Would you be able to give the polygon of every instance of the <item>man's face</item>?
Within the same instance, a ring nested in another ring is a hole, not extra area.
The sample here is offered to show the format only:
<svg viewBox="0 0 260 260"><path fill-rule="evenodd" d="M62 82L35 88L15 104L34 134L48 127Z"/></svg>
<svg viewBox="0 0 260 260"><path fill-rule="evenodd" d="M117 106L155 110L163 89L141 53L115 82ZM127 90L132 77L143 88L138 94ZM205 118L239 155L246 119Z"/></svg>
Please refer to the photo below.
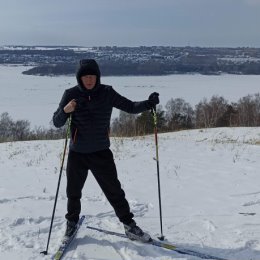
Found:
<svg viewBox="0 0 260 260"><path fill-rule="evenodd" d="M97 78L97 76L95 75L85 75L81 77L82 82L85 88L89 90L95 87L96 82Z"/></svg>

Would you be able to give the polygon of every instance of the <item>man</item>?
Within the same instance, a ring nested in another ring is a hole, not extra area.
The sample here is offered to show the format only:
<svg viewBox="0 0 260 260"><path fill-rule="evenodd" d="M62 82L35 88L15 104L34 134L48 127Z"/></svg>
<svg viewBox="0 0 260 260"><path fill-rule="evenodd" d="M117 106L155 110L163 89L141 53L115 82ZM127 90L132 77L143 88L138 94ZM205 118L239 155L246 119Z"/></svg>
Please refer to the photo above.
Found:
<svg viewBox="0 0 260 260"><path fill-rule="evenodd" d="M131 239L137 239L146 242L151 239L149 235L141 230L133 219L134 215L130 210L125 194L117 177L117 172L112 153L110 149L109 132L111 115L113 107L115 107L129 113L139 113L150 109L156 106L159 102L159 93L152 93L147 100L139 102L133 102L120 95L110 86L101 84L99 67L95 60L92 59L80 60L80 65L76 75L78 85L65 91L58 108L53 117L53 122L56 127L60 127L64 125L71 113L71 135L67 166L67 212L66 216L67 221L66 236L71 236L76 228L81 208L81 200L82 190L89 171L91 171L106 197L114 209L117 216L124 225L126 235Z"/></svg>

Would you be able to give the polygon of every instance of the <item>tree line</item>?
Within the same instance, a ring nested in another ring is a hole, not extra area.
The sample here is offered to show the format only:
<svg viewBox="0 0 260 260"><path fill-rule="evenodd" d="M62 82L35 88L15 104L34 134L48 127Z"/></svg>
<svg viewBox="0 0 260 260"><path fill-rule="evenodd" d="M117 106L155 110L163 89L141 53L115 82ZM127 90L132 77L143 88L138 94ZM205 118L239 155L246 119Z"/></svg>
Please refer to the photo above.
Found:
<svg viewBox="0 0 260 260"><path fill-rule="evenodd" d="M213 96L208 100L205 98L197 104L194 108L182 98L170 99L167 103L164 111L162 106L158 106L157 111L157 126L159 132L168 132L189 129L221 127L251 127L260 126L260 95L258 92L257 94L245 96L236 102L230 103L222 96ZM139 115L133 115L120 111L119 116L113 121L112 126L111 133L116 136L132 136L150 134L154 132L154 123L150 111L146 111Z"/></svg>
<svg viewBox="0 0 260 260"><path fill-rule="evenodd" d="M260 126L260 93L249 95L241 98L236 102L229 103L223 96L212 96L209 100L205 98L198 103L194 108L182 98L172 98L166 103L165 110L160 104L157 108L157 124L159 132L169 132L190 129L222 127L255 127ZM0 142L22 141L29 140L50 140L65 138L66 126L57 129L52 126L50 128L36 127L32 131L29 120L13 120L7 112L0 114ZM139 136L153 133L154 129L154 123L150 110L137 115L130 114L120 111L119 116L112 121L111 128L111 136Z"/></svg>
<svg viewBox="0 0 260 260"><path fill-rule="evenodd" d="M32 130L30 126L30 122L27 120L13 120L7 112L5 112L0 115L0 142L24 141L29 140L49 140L60 139L64 137L66 131L64 127L62 128L56 129L52 127L48 129L43 127L36 127Z"/></svg>

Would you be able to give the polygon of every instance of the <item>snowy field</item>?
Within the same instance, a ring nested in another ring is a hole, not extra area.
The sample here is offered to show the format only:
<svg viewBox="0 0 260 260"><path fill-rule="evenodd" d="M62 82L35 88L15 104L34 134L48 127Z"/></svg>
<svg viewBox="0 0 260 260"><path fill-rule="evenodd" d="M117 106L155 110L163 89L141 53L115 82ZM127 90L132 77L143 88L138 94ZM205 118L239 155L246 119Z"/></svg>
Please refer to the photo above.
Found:
<svg viewBox="0 0 260 260"><path fill-rule="evenodd" d="M128 77L102 77L102 83L106 84L110 84L121 94L133 100L137 101L147 99L150 93L156 91L160 93L160 99L163 106L172 98L181 98L190 103L193 107L205 97L209 99L214 95L222 96L230 102L236 102L241 98L250 94L255 94L260 92L259 81L260 83L260 75L255 76L251 75L231 75L209 76L195 74L193 75L148 76ZM32 127L37 126L43 126L48 127L53 114L56 109L65 89L72 87L76 84L75 76L45 77L23 75L22 72L30 67L0 66L0 114L7 111L14 120L25 119L30 121ZM118 110L114 109L112 117L118 116Z"/></svg>
<svg viewBox="0 0 260 260"><path fill-rule="evenodd" d="M169 241L180 246L232 260L260 260L260 186L260 128L218 128L213 129L183 131L159 135L159 146L164 234ZM0 143L0 209L0 259L11 260L48 260L58 246L65 229L64 215L66 211L65 178L64 172L62 179L60 192L48 256L43 256L38 253L45 250L59 171L61 154L65 140L56 141L39 141L8 143ZM90 174L85 186L82 201L82 213L86 214L86 220L66 255L64 260L168 260L196 260L199 258L177 254L168 250L140 244L87 229L87 225L98 227L113 231L122 232L123 228L106 199ZM118 168L119 177L125 190L132 209L139 225L153 236L160 235L157 188L156 163L153 159L155 150L153 136L134 139L112 139L112 148Z"/></svg>

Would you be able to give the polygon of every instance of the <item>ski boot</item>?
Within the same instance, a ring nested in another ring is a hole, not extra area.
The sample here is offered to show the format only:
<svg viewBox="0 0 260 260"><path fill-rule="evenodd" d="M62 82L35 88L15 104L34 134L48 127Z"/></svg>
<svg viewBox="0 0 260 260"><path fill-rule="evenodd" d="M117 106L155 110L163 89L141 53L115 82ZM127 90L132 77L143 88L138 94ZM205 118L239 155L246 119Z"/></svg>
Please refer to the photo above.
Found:
<svg viewBox="0 0 260 260"><path fill-rule="evenodd" d="M137 226L135 221L134 221L129 224L128 225L124 224L125 233L128 238L132 240L139 240L139 241L147 243L152 241L152 240L151 236L147 233L143 232L141 228Z"/></svg>
<svg viewBox="0 0 260 260"><path fill-rule="evenodd" d="M71 221L67 221L67 225L65 233L65 235L63 236L68 237L72 236L75 231L77 227L77 222Z"/></svg>

